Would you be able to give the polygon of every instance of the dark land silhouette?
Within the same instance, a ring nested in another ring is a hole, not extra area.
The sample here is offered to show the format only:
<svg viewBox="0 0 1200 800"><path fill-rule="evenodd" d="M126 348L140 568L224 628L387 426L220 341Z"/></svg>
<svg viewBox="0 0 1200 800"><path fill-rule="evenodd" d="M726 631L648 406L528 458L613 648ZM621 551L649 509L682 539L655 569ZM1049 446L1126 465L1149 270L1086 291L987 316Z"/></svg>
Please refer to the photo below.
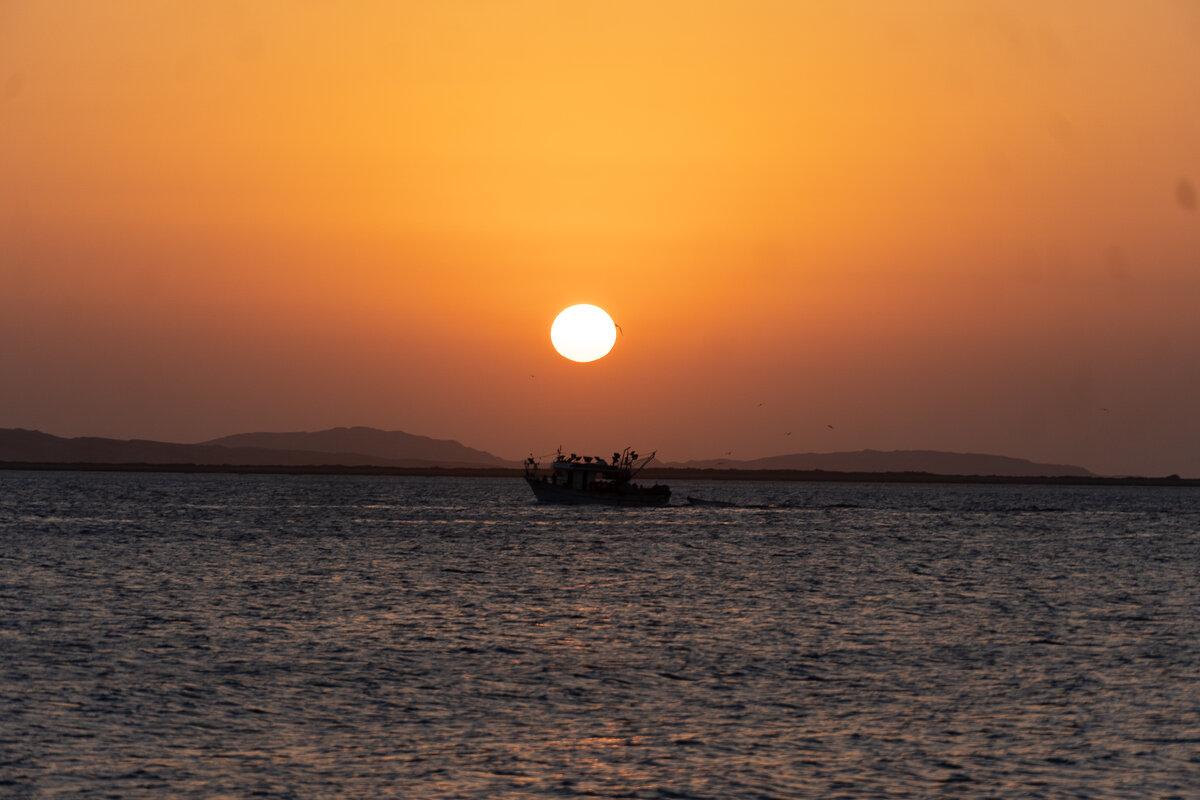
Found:
<svg viewBox="0 0 1200 800"><path fill-rule="evenodd" d="M441 440L395 431L358 427L313 432L237 434L197 444L87 437L65 438L27 429L0 429L0 469L82 469L257 473L427 475L515 477L522 475L521 465L452 440ZM646 479L707 480L752 480L1077 483L1081 484L1150 483L1169 485L1200 485L1200 480L1184 480L1175 475L1163 478L1118 478L1097 476L1078 466L1046 464L1002 456L925 451L867 451L788 455L745 461L730 458L676 463L653 462L640 474Z"/></svg>
<svg viewBox="0 0 1200 800"><path fill-rule="evenodd" d="M426 462L431 465L510 467L519 466L519 462L508 461L487 452L468 447L455 440L441 440L400 431L386 431L362 426L356 427L341 427L317 432L277 433L247 433L228 436L202 443L206 445L239 448L258 448L276 451L300 451L314 453L362 456L389 461Z"/></svg>
<svg viewBox="0 0 1200 800"><path fill-rule="evenodd" d="M992 455L917 450L887 451L863 450L847 452L790 454L744 461L721 459L668 463L667 467L699 469L790 470L849 472L920 472L950 475L990 475L1020 477L1043 476L1087 477L1094 474L1084 468L1070 465L1038 463L1024 459Z"/></svg>
<svg viewBox="0 0 1200 800"><path fill-rule="evenodd" d="M94 437L65 438L23 429L0 429L0 462L108 464L267 466L294 467L323 466L369 466L419 469L442 468L516 468L520 462L511 462L450 440L437 440L396 431L383 431L367 428L337 428L315 433L261 433L241 434L199 444L181 444L142 440L122 440Z"/></svg>

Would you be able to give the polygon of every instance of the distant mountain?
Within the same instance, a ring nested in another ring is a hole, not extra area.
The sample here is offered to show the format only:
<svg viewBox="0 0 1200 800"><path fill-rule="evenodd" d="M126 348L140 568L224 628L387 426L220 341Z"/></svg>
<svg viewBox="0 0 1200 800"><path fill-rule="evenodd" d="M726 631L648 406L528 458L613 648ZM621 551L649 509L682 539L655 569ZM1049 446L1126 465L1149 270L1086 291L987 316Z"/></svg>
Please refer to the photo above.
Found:
<svg viewBox="0 0 1200 800"><path fill-rule="evenodd" d="M437 440L396 432L374 431L376 446L367 448L370 452L333 449L339 432L354 431L347 440L370 446L372 429L342 429L311 434L246 434L247 437L302 437L315 437L307 448L254 445L251 438L246 445L229 445L217 443L240 438L236 436L201 444L180 444L143 440L122 440L94 437L65 438L26 429L0 429L0 461L46 463L178 464L248 466L304 466L319 465L400 467L405 468L454 467L515 467L520 465L448 440ZM406 436L414 441L411 450L402 446ZM276 439L281 444L287 444L288 439Z"/></svg>
<svg viewBox="0 0 1200 800"><path fill-rule="evenodd" d="M489 453L468 447L454 440L440 440L399 431L386 431L368 427L339 427L317 432L271 433L250 433L231 435L206 442L202 444L226 447L244 447L328 453L347 453L360 454L388 460L417 460L440 464L500 467L515 467L521 465L500 458Z"/></svg>
<svg viewBox="0 0 1200 800"><path fill-rule="evenodd" d="M749 460L714 459L671 463L666 466L699 469L821 470L839 472L919 472L945 475L1085 477L1094 474L1078 466L1038 463L1023 459L992 455L930 451L887 451L863 450L851 452L817 453L802 453Z"/></svg>
<svg viewBox="0 0 1200 800"><path fill-rule="evenodd" d="M94 437L65 438L26 429L0 429L0 461L40 463L176 464L247 466L374 466L408 468L516 468L521 465L463 445L459 442L364 427L341 428L315 432L237 434L198 444L181 444L144 440L122 440ZM1077 466L1036 463L1023 459L1000 456L932 451L865 451L795 454L750 460L715 459L665 463L654 460L652 467L703 469L780 470L816 470L860 473L919 472L943 475L1087 477L1094 474Z"/></svg>

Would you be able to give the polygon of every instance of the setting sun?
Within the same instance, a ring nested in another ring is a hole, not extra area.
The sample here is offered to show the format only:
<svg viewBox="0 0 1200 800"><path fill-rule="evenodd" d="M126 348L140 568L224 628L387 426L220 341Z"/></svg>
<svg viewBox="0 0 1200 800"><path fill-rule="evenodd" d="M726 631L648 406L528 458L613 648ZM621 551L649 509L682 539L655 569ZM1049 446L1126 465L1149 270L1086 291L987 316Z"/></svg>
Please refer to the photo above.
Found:
<svg viewBox="0 0 1200 800"><path fill-rule="evenodd" d="M588 304L579 304L567 308L558 315L551 328L551 340L556 350L566 358L579 362L590 362L606 356L615 344L616 328L612 319L602 308Z"/></svg>

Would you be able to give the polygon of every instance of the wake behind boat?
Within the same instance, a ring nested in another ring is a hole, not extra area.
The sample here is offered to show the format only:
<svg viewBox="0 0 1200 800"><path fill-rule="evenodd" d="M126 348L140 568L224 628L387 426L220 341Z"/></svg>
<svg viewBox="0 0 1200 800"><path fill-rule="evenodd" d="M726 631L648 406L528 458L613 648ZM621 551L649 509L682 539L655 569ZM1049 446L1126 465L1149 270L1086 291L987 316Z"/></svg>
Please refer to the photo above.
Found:
<svg viewBox="0 0 1200 800"><path fill-rule="evenodd" d="M670 500L670 489L667 485L642 486L633 482L633 478L653 457L655 453L642 457L628 448L619 453L614 452L610 462L601 457L570 455L565 457L560 448L548 472L544 470L532 455L525 463L525 477L539 503L560 504L592 504L622 506L666 506Z"/></svg>
<svg viewBox="0 0 1200 800"><path fill-rule="evenodd" d="M690 506L716 507L731 508L737 507L737 504L727 501L715 499L688 496L687 501Z"/></svg>

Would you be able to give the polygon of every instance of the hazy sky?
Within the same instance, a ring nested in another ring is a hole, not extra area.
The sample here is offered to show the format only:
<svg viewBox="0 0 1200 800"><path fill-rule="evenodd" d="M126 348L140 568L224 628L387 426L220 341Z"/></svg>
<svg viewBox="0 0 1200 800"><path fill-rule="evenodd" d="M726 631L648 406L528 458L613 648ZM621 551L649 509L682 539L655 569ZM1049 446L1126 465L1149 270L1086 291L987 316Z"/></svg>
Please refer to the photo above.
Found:
<svg viewBox="0 0 1200 800"><path fill-rule="evenodd" d="M1200 11L1196 2L766 2L587 2L71 2L0 0L0 425L55 433L197 441L235 432L368 425L457 440L511 458L565 448L602 454L627 445L671 459L871 448L975 451L1078 464L1100 472L1200 476ZM548 327L561 308L582 301L605 307L624 331L611 355L590 365L568 362L552 350Z"/></svg>

